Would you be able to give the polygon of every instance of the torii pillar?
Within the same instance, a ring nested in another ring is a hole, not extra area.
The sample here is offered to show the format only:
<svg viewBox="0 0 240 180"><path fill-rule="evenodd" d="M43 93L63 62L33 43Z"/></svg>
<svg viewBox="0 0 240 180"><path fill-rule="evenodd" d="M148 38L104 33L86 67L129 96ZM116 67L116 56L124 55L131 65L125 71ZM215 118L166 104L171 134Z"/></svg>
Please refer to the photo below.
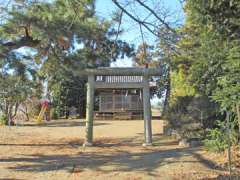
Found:
<svg viewBox="0 0 240 180"><path fill-rule="evenodd" d="M86 134L85 141L83 145L84 146L92 146L93 138L93 126L94 108L94 83L95 79L94 75L90 75L88 76L87 91L87 95L86 112Z"/></svg>
<svg viewBox="0 0 240 180"><path fill-rule="evenodd" d="M144 75L143 78L143 99L144 117L144 130L145 144L144 142L143 146L151 146L152 144L152 133L151 116L151 112L150 95L150 89L148 80L149 78L148 76Z"/></svg>

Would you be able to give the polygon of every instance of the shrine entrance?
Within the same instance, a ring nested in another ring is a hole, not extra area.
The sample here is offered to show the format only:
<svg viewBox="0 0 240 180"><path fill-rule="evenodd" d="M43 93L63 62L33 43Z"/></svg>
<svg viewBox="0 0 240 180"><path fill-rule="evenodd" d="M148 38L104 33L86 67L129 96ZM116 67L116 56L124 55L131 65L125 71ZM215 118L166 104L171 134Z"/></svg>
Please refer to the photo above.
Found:
<svg viewBox="0 0 240 180"><path fill-rule="evenodd" d="M142 90L140 89L96 89L95 92L95 104L94 115L94 119L99 120L126 120L139 119L143 119L143 101ZM123 80L121 81L125 82L127 81Z"/></svg>
<svg viewBox="0 0 240 180"><path fill-rule="evenodd" d="M152 145L152 137L151 114L150 93L150 89L149 78L152 76L160 76L160 69L154 68L113 68L105 67L107 68L88 69L84 70L79 74L88 76L87 91L86 119L86 134L84 146L92 146L93 138L93 127L94 111L95 91L101 92L99 102L99 110L104 113L109 112L113 113L132 112L139 112L143 111L144 123L144 135L145 141L143 145L148 146ZM116 94L116 91L129 92L130 90L138 92L137 96L126 94ZM142 97L142 100L139 98Z"/></svg>

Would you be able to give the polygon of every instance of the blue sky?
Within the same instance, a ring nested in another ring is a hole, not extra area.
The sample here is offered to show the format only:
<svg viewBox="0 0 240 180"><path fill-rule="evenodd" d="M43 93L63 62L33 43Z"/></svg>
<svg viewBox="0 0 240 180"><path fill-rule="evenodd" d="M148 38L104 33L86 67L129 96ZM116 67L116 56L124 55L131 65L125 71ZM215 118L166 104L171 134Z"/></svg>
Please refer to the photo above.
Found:
<svg viewBox="0 0 240 180"><path fill-rule="evenodd" d="M182 6L179 1L180 0L148 0L147 2L150 7L154 8L158 8L167 12L171 14L169 19L167 20L170 22L175 22L175 20L177 20L181 22L179 23L183 23L184 19L184 13L182 7ZM121 27L122 27L124 31L123 33L119 38L128 42L129 43L134 44L136 48L142 41L139 26L138 24L129 18L125 15L123 18ZM96 14L101 18L107 19L111 20L111 16L117 9L117 8L114 3L110 0L97 0L96 3ZM138 16L143 18L147 16L148 12L144 9L142 8L138 5L139 6L133 6L128 8L131 12L131 7L138 7L140 8L136 8L132 9L132 13L134 14L135 12L136 16ZM125 58L126 59L116 61L118 62L112 63L112 66L129 66L133 65L131 59ZM144 39L146 42L150 44L154 44L156 39L154 36L144 29L143 28L144 34ZM127 1L125 0L119 0L120 3L125 2Z"/></svg>

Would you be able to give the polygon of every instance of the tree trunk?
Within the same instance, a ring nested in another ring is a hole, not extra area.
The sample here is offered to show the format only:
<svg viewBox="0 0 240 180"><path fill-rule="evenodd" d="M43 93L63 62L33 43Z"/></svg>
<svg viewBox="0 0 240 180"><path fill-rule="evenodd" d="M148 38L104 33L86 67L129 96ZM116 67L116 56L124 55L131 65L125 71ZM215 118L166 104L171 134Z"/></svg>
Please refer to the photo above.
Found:
<svg viewBox="0 0 240 180"><path fill-rule="evenodd" d="M26 121L30 121L28 112L28 108L26 104L25 109L26 109L25 114L25 115L27 119Z"/></svg>
<svg viewBox="0 0 240 180"><path fill-rule="evenodd" d="M66 104L64 109L65 113L64 111L65 119L68 119L69 115L69 109L67 105Z"/></svg>
<svg viewBox="0 0 240 180"><path fill-rule="evenodd" d="M9 104L7 100L5 100L5 107L4 112L5 110L5 115L8 116L8 113L9 109L8 111L9 107Z"/></svg>
<svg viewBox="0 0 240 180"><path fill-rule="evenodd" d="M9 126L12 125L13 120L12 116L12 112L13 106L10 102L10 104L7 109L8 109L7 115L8 119L8 124Z"/></svg>
<svg viewBox="0 0 240 180"><path fill-rule="evenodd" d="M18 101L17 103L16 101L14 108L14 115L13 113L12 118L14 118L17 114L18 109L19 105Z"/></svg>
<svg viewBox="0 0 240 180"><path fill-rule="evenodd" d="M170 71L170 67L168 68L168 72L167 79L168 77L167 82L166 93L164 102L163 111L163 116L165 116L168 110L169 106L170 93L171 89L171 82Z"/></svg>
<svg viewBox="0 0 240 180"><path fill-rule="evenodd" d="M25 108L25 112L23 109L19 109L23 114L24 112L24 114L26 117L26 121L30 121L29 115L28 112L28 108L26 104L24 104Z"/></svg>

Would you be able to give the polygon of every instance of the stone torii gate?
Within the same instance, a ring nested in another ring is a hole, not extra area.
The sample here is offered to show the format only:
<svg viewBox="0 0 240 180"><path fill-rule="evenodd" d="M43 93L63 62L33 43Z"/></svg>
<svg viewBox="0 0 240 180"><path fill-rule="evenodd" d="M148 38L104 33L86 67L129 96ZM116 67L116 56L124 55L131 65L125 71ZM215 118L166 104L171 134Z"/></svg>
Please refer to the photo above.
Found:
<svg viewBox="0 0 240 180"><path fill-rule="evenodd" d="M94 107L94 93L96 89L106 88L113 89L126 89L130 88L135 89L142 89L143 95L144 122L144 135L145 139L144 146L152 146L152 138L151 115L150 93L149 80L150 76L160 76L160 69L154 68L135 68L137 67L129 68L113 68L105 67L103 68L91 69L87 69L81 72L80 71L80 75L84 75L88 76L87 91L86 117L86 133L85 142L82 146L92 146L93 138L93 129ZM120 76L124 77L133 76L141 76L143 81L137 82L115 82L111 83L102 81L96 81L96 76L109 76L113 77Z"/></svg>

